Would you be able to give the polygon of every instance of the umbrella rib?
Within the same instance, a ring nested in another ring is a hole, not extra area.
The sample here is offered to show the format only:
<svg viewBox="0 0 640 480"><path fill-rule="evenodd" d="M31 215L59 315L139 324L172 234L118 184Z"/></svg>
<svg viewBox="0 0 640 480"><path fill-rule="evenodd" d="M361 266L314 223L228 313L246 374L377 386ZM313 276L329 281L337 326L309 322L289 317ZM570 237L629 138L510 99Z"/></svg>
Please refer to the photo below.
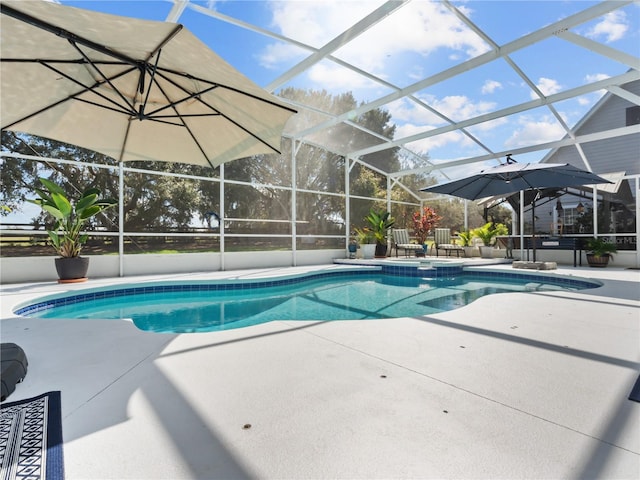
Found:
<svg viewBox="0 0 640 480"><path fill-rule="evenodd" d="M158 82L154 80L154 83L158 89L162 93L169 103L145 115L148 116L153 116L157 113L169 108L173 108L177 105L194 98L198 100L212 110L219 113L218 110L208 105L201 100L199 96L217 88L215 84L206 89L191 93L186 89L166 76L159 74L158 76L180 89L188 95L178 100L171 100ZM176 112L179 117L181 115Z"/></svg>
<svg viewBox="0 0 640 480"><path fill-rule="evenodd" d="M156 71L157 71L162 48L178 34L184 27L180 24L176 24L175 28L165 37L147 57L142 65L139 66L140 70L139 91L143 94L145 72L150 66L150 60L156 55L156 59L155 63L151 69L151 78L149 82L149 87L144 101L141 106L144 111L144 107L147 104L151 89L151 86L154 81Z"/></svg>
<svg viewBox="0 0 640 480"><path fill-rule="evenodd" d="M135 66L138 64L135 60L119 52L80 36L23 12L22 12L2 3L0 6L0 13L4 14L46 31L55 35L73 42L81 44L94 50Z"/></svg>
<svg viewBox="0 0 640 480"><path fill-rule="evenodd" d="M264 103L295 113L298 113L295 109L286 105L282 105L278 102L263 98L257 95L244 91L240 89L195 76L187 73L164 67L159 67L157 74L164 79L181 88L182 88L165 75L163 74L166 72L178 76L184 77L188 79L208 84L212 87L223 88Z"/></svg>
<svg viewBox="0 0 640 480"><path fill-rule="evenodd" d="M240 124L200 98L201 94L221 86L205 80L202 80L212 86L208 89L195 93L190 92L167 76L163 75L162 71L159 71L157 75L189 95L180 101L174 102L168 97L158 82L155 84L165 97L171 103L159 110L171 107L182 121L184 125L189 131L194 140L198 143L186 124L183 120L183 116L176 110L175 105L184 101L190 98L194 98L199 102L214 112L218 112L218 114L270 149L276 153L281 153L280 150L274 147L248 129ZM195 79L195 77L188 75L183 75L188 78ZM252 96L250 93L246 95ZM275 103L267 102L276 105ZM282 107L286 109L288 107Z"/></svg>
<svg viewBox="0 0 640 480"><path fill-rule="evenodd" d="M96 65L95 63L90 60L78 46L79 44L101 53L108 55L143 71L147 61L141 62L119 52L80 36L42 20L8 6L4 4L0 4L0 13L7 15L60 37L67 39L70 43L115 91L130 108L133 112L135 108L109 80ZM184 26L176 23L176 26L146 59L152 58L152 56L176 35Z"/></svg>
<svg viewBox="0 0 640 480"><path fill-rule="evenodd" d="M67 100L73 98L79 101L84 101L90 103L89 101L78 98L76 97L79 95L86 92L90 92L110 103L120 108L121 112L129 114L135 113L135 111L125 99L126 105L129 109L120 104L108 97L97 91L96 88L102 85L99 81L90 87L86 85L62 71L52 66L42 62L42 65L62 76L73 83L84 88L84 90L73 94L63 100ZM113 80L126 75L134 69L130 68L111 77L110 80ZM94 105L103 106L102 104L93 103ZM106 82L111 85L111 81ZM105 105L104 108L108 108Z"/></svg>
<svg viewBox="0 0 640 480"><path fill-rule="evenodd" d="M75 42L69 39L69 42L78 52L95 70L99 75L114 91L129 107L131 111L135 111L134 106L111 81L102 71L82 50ZM133 67L140 68L140 66L135 61ZM133 70L129 70L128 73ZM99 82L96 83L99 85Z"/></svg>
<svg viewBox="0 0 640 480"><path fill-rule="evenodd" d="M195 144L202 154L204 158L212 168L216 168L209 159L204 149L192 131L184 120L182 115L178 112L175 106L177 104L171 100L154 76L154 83L163 96L169 101L169 104L161 109L172 108L179 120L179 122L187 131ZM190 93L181 86L174 82L167 77L166 80L186 93ZM159 120L155 120L153 117L145 116L144 119L158 121L164 123L170 123L168 122L163 122ZM163 78L165 76L159 75ZM214 108L213 111L217 111ZM140 118L141 121L144 118Z"/></svg>
<svg viewBox="0 0 640 480"><path fill-rule="evenodd" d="M191 126L190 118L222 117L246 136L244 142L249 145L263 145L260 150L279 152L279 148L270 145L270 135L259 130L255 134L250 127L242 126L243 120L234 120L232 111L225 113L218 108L215 94L208 99L201 98L206 94L221 87L227 91L258 104L269 105L283 112L297 113L295 109L256 87L240 85L223 85L211 80L202 79L185 72L163 67L160 62L167 56L162 54L163 49L184 27L179 24L165 26L159 30L165 37L140 57L131 56L115 47L75 33L55 24L55 20L41 19L18 6L14 7L0 1L1 14L65 40L81 57L73 60L53 59L49 62L38 59L2 59L2 61L36 62L57 75L72 84L60 83L67 91L58 92L67 97L59 100L51 99L50 104L1 129L10 128L51 109L57 109L62 104L75 100L82 103L129 116L127 129L119 159L124 158L132 120L149 120L168 125L185 128L195 145L211 167L215 167L214 163L216 156L209 157ZM182 115L184 102L195 103L195 111ZM132 76L132 93L120 83ZM233 103L233 94L231 100L220 99L223 110ZM235 147L224 155L243 153L242 149ZM94 51L107 59L93 61ZM265 118L260 120L264 130L271 122ZM216 79L216 69L213 65L209 70ZM126 70L112 75L110 65L116 70ZM198 91L192 94L192 82ZM73 72L78 72L79 79L73 78ZM146 114L147 107L152 111Z"/></svg>
<svg viewBox="0 0 640 480"><path fill-rule="evenodd" d="M125 98L124 100L129 108L128 110L110 98L97 91L96 88L100 87L103 83L96 81L93 85L89 86L86 85L62 71L48 64L43 63L44 66L66 78L68 80L84 88L83 92L78 92L68 97L68 98L72 98L82 93L86 92L90 92L115 105L121 108L128 113L135 112L135 111L129 102ZM129 68L105 80L108 84L114 88L111 81L117 79L130 73L135 68Z"/></svg>
<svg viewBox="0 0 640 480"><path fill-rule="evenodd" d="M128 56L97 43L56 26L6 5L4 3L0 5L0 13L5 14L19 20L51 33L57 36L82 45L131 65L140 69L140 62ZM276 106L297 113L295 109L241 90L230 86L217 84L222 87L243 95L248 96L256 100ZM153 52L151 52L144 63L147 64L149 59L184 27L180 24L176 24L176 28L159 44ZM185 76L189 78L212 84L212 82L179 72L165 69L173 73Z"/></svg>
<svg viewBox="0 0 640 480"><path fill-rule="evenodd" d="M97 84L91 87L88 87L75 79L45 63L42 63L42 65L61 75L76 84L84 88L84 90L75 93L57 101L25 116L7 125L1 126L2 130L9 129L13 126L40 114L61 104L71 99L90 104L109 110L124 114L131 115L132 111L124 109L121 105L93 89L100 84ZM90 91L105 100L113 104L118 108L111 107L84 99L78 98L78 95ZM117 75L117 77L125 74L128 72L124 72Z"/></svg>
<svg viewBox="0 0 640 480"><path fill-rule="evenodd" d="M151 77L149 81L149 88L147 88L146 94L143 102L141 103L139 112L142 119L145 109L151 92L151 86L155 83L155 76L160 58L161 53L162 49L158 49L155 63L151 69ZM140 68L139 91L142 94L144 90L144 83L145 73L150 66L149 62L145 62L144 67Z"/></svg>

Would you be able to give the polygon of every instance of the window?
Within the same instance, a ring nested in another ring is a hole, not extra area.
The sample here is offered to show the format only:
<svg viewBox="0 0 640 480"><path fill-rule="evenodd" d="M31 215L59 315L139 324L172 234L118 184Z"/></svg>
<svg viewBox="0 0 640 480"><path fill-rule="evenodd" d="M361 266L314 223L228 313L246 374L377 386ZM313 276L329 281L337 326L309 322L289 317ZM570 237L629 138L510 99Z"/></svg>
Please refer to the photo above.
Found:
<svg viewBox="0 0 640 480"><path fill-rule="evenodd" d="M628 126L640 124L640 106L634 106L626 109L626 126Z"/></svg>

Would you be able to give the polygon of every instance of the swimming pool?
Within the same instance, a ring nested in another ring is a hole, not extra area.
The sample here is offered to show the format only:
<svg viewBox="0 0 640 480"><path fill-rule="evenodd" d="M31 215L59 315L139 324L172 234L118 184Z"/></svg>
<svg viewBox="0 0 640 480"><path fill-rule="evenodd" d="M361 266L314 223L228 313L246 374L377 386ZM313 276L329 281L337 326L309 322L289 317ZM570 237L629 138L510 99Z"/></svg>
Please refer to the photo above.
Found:
<svg viewBox="0 0 640 480"><path fill-rule="evenodd" d="M141 330L166 333L181 333L214 331L239 328L275 320L317 320L321 321L390 318L421 316L462 307L483 296L496 293L559 290L575 290L600 286L592 281L570 277L488 272L466 272L460 267L420 269L397 267L324 272L258 281L159 282L147 285L123 285L113 288L91 289L84 292L46 297L20 307L14 313L19 315L47 319L130 319Z"/></svg>

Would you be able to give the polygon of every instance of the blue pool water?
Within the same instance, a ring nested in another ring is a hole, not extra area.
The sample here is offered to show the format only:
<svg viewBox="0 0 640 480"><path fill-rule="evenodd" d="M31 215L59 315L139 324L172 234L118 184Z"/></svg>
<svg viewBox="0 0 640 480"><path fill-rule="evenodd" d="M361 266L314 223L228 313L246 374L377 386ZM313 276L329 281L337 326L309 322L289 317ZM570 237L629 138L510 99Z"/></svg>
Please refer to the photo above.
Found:
<svg viewBox="0 0 640 480"><path fill-rule="evenodd" d="M153 332L176 333L214 331L243 327L276 320L318 320L322 321L390 318L420 316L450 310L464 306L485 295L497 293L554 290L574 290L597 286L586 281L523 275L496 276L463 273L459 271L456 275L434 278L373 272L318 274L300 278L244 283L204 282L155 284L151 286L122 286L118 288L50 298L39 301L16 311L20 315L43 318L86 319L131 319L138 328Z"/></svg>

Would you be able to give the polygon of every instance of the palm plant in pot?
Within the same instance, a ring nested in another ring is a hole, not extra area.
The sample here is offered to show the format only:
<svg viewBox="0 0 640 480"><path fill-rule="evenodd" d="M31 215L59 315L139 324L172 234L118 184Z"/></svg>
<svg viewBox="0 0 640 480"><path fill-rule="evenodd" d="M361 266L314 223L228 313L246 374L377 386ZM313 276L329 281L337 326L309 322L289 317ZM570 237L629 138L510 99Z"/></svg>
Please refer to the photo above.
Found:
<svg viewBox="0 0 640 480"><path fill-rule="evenodd" d="M502 235L508 235L508 229L504 224L500 223L489 222L482 226L472 230L472 236L479 238L483 242L483 246L480 247L481 257L484 258L493 258L493 245L497 236Z"/></svg>
<svg viewBox="0 0 640 480"><path fill-rule="evenodd" d="M371 209L369 213L365 218L365 220L369 225L370 230L372 231L376 241L375 257L380 258L386 257L387 251L387 240L388 232L396 222L388 211Z"/></svg>
<svg viewBox="0 0 640 480"><path fill-rule="evenodd" d="M118 201L111 199L99 199L101 191L93 187L86 190L73 202L61 187L48 179L40 178L39 180L45 189L36 189L36 193L40 198L27 201L37 205L54 218L55 222L52 229L47 230L51 244L60 257L55 259L55 263L60 282L86 281L89 259L85 257L80 257L80 253L89 236L81 230L87 221L105 210L116 205Z"/></svg>
<svg viewBox="0 0 640 480"><path fill-rule="evenodd" d="M586 255L589 266L594 267L599 267L603 268L607 266L610 259L613 259L613 254L617 252L617 248L615 244L604 240L600 238L595 237L587 240L586 245L587 252Z"/></svg>
<svg viewBox="0 0 640 480"><path fill-rule="evenodd" d="M367 227L362 228L356 228L355 233L358 239L358 245L361 250L363 259L371 259L375 256L376 242L376 238L372 230Z"/></svg>
<svg viewBox="0 0 640 480"><path fill-rule="evenodd" d="M465 257L472 257L475 250L475 246L472 246L473 234L471 230L464 230L457 233L465 253Z"/></svg>

